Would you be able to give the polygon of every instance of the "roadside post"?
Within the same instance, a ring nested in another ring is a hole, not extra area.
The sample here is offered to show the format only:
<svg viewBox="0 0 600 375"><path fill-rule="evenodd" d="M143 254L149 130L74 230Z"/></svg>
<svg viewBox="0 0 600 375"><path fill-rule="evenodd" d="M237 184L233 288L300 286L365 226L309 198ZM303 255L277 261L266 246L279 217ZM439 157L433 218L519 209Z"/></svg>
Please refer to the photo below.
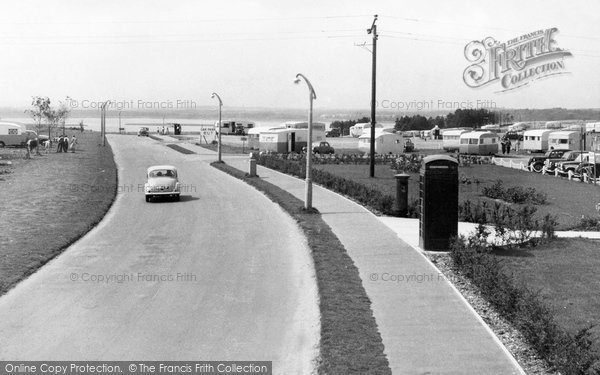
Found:
<svg viewBox="0 0 600 375"><path fill-rule="evenodd" d="M396 180L396 205L395 210L398 216L405 217L407 216L408 206L408 181L410 177L407 173L404 173L393 175Z"/></svg>
<svg viewBox="0 0 600 375"><path fill-rule="evenodd" d="M423 159L420 175L420 198L419 245L423 250L448 251L451 238L457 236L458 232L458 163L456 159L446 155L431 155Z"/></svg>
<svg viewBox="0 0 600 375"><path fill-rule="evenodd" d="M256 171L257 167L257 163L256 156L254 152L251 152L250 154L249 167L249 177L256 177L257 175Z"/></svg>

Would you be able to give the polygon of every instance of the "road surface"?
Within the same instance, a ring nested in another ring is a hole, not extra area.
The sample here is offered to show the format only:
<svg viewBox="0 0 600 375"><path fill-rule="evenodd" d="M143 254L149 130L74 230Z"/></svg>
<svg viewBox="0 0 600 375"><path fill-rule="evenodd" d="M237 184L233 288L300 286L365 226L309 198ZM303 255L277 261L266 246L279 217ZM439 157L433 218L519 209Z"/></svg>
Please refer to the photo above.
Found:
<svg viewBox="0 0 600 375"><path fill-rule="evenodd" d="M101 223L87 235L0 299L0 360L273 360L274 373L309 373L318 351L319 329L318 301L313 265L304 238L291 218L276 205L251 187L209 166L208 162L216 159L210 151L195 155L183 155L154 140L143 137L112 135L110 139L119 169L119 193L114 205ZM172 164L177 166L184 186L181 202L146 203L138 185L144 186L146 168L153 164Z"/></svg>

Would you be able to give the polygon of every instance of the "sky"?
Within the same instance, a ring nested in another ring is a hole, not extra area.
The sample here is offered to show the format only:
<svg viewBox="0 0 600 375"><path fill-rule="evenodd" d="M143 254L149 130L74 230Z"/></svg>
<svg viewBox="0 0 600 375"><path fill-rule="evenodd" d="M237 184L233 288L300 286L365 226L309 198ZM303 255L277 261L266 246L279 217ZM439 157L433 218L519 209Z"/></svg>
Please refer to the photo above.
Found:
<svg viewBox="0 0 600 375"><path fill-rule="evenodd" d="M68 98L71 105L78 108L94 108L99 101L110 100L125 109L167 107L179 109L216 105L211 92L219 93L225 107L303 108L308 105L309 92L306 84L294 85L296 73L302 73L310 80L316 92L315 109L369 109L371 98L372 37L367 33L377 13L377 108L443 110L452 111L458 107L551 108L600 108L600 23L598 19L600 2L579 0L431 1L314 1L251 0L247 1L80 1L12 1L0 2L0 106L28 107L33 95L49 96L54 102ZM573 54L563 59L560 74L533 81L522 87L504 92L499 80L478 88L466 86L463 72L471 63L465 57L465 45L491 37L502 43L532 32L557 27L554 38L555 45Z"/></svg>

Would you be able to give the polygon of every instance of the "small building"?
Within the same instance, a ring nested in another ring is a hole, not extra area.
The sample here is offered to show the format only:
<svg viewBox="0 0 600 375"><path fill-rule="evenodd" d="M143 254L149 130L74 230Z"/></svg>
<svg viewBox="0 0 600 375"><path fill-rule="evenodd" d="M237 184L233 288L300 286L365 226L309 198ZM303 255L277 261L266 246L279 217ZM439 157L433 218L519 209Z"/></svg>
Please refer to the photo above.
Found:
<svg viewBox="0 0 600 375"><path fill-rule="evenodd" d="M523 142L522 149L528 151L543 152L547 151L549 147L548 142L549 136L553 131L549 129L534 129L532 130L528 130L523 133Z"/></svg>
<svg viewBox="0 0 600 375"><path fill-rule="evenodd" d="M401 134L394 133L389 131L376 130L375 137L375 154L402 154L404 150L404 140ZM359 138L358 146L359 152L368 153L370 152L370 148L371 136L370 132L364 132Z"/></svg>
<svg viewBox="0 0 600 375"><path fill-rule="evenodd" d="M474 131L472 132L467 132L460 135L460 139L459 152L465 154L488 155L493 155L497 153L499 148L498 136L496 133L488 131Z"/></svg>
<svg viewBox="0 0 600 375"><path fill-rule="evenodd" d="M555 131L549 134L548 141L548 145L550 150L576 150L580 149L580 138L581 136L579 131Z"/></svg>

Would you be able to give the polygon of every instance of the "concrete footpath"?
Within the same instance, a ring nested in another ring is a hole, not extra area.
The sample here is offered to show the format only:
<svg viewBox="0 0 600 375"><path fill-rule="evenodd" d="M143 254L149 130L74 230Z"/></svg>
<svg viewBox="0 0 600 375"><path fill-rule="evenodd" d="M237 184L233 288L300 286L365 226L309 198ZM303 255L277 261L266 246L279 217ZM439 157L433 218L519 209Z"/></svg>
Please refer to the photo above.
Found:
<svg viewBox="0 0 600 375"><path fill-rule="evenodd" d="M369 211L357 204L337 194L315 185L313 195L313 204L342 243L357 266L365 289L372 303L372 309L380 331L393 374L525 374L519 365L488 327L456 290L415 246L414 239L418 232L411 227L410 244L402 240L396 232ZM258 175L263 179L284 189L300 199L304 200L305 184L302 180L259 166ZM232 166L248 172L248 156L225 156L224 160Z"/></svg>

